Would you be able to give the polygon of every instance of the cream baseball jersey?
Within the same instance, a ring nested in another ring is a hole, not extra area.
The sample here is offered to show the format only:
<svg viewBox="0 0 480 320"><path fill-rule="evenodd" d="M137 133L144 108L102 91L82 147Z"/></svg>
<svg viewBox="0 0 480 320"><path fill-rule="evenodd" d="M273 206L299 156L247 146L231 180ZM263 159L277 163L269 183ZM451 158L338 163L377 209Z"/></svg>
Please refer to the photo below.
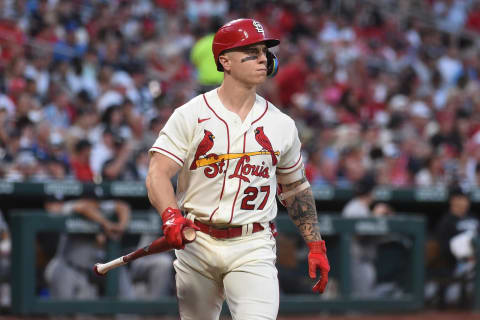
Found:
<svg viewBox="0 0 480 320"><path fill-rule="evenodd" d="M183 167L179 170L176 192L177 201L180 209L193 214L198 220L208 223L222 225L243 225L256 222L268 222L275 218L277 212L276 195L277 182L276 173L286 174L298 170L302 163L298 133L293 120L267 101L258 95L253 107L243 122L237 114L226 109L221 102L216 89L198 96L176 109L161 131L150 152L160 152Z"/></svg>

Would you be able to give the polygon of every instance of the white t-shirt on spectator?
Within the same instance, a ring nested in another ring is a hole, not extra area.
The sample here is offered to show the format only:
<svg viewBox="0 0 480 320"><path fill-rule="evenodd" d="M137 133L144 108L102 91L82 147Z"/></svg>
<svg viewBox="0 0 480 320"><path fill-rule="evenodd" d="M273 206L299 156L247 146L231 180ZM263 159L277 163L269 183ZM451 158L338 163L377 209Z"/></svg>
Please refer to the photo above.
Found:
<svg viewBox="0 0 480 320"><path fill-rule="evenodd" d="M353 199L347 203L342 212L342 216L348 218L360 218L369 217L371 213L369 208L364 202L357 198Z"/></svg>
<svg viewBox="0 0 480 320"><path fill-rule="evenodd" d="M95 175L101 175L101 171L103 166L105 162L111 158L113 153L112 152L103 142L98 142L100 143L95 144L92 150L90 160L90 165L92 170Z"/></svg>

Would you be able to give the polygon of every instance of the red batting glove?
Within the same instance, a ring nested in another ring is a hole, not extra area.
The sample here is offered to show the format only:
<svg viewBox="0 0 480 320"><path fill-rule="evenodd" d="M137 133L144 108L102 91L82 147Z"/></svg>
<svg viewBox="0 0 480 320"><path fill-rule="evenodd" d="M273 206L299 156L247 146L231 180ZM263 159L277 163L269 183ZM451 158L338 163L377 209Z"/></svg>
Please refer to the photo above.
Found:
<svg viewBox="0 0 480 320"><path fill-rule="evenodd" d="M184 249L185 245L182 236L182 231L184 227L189 227L193 228L198 231L199 229L192 221L183 217L180 210L169 207L163 211L161 215L163 224L162 229L168 244L176 249Z"/></svg>
<svg viewBox="0 0 480 320"><path fill-rule="evenodd" d="M327 284L328 280L328 273L330 270L328 259L326 254L326 250L325 241L321 240L308 243L307 244L310 249L310 251L308 255L309 273L310 278L316 279L316 271L318 267L320 270L320 280L313 286L312 291L314 292L323 293Z"/></svg>

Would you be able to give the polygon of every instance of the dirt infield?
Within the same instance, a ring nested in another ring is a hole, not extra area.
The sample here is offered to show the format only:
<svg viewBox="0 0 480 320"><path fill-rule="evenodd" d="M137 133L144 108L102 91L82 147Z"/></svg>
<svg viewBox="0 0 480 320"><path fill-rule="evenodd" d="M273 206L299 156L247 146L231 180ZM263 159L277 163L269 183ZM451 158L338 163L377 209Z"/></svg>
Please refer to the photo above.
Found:
<svg viewBox="0 0 480 320"><path fill-rule="evenodd" d="M375 315L355 314L338 316L340 315L321 315L299 316L282 316L277 319L280 320L480 320L480 313L464 312L419 312L421 313L416 313L397 315ZM4 316L0 315L0 320L48 320L46 319L63 320L71 319L80 320L113 320L116 318L110 317L94 317L90 316L62 317L41 317ZM143 316L138 316L136 317L131 317L137 320L178 320L178 317L165 317ZM231 317L221 317L220 320L231 320ZM129 319L127 317L123 319Z"/></svg>

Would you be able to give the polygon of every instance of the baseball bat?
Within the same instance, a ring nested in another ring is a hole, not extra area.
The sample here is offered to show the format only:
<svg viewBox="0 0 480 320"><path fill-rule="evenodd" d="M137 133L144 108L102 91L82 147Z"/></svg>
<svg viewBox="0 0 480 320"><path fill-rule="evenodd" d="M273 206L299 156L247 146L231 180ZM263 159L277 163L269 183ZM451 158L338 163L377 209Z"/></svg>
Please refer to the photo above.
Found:
<svg viewBox="0 0 480 320"><path fill-rule="evenodd" d="M105 263L96 263L93 268L94 271L97 275L102 276L106 274L109 271L118 267L126 264L132 261L145 256L153 254L167 251L173 249L168 243L165 237L162 236L153 241L150 245L138 249L128 254L115 259ZM182 237L185 243L189 243L195 240L196 236L196 232L194 228L186 227L182 231Z"/></svg>

